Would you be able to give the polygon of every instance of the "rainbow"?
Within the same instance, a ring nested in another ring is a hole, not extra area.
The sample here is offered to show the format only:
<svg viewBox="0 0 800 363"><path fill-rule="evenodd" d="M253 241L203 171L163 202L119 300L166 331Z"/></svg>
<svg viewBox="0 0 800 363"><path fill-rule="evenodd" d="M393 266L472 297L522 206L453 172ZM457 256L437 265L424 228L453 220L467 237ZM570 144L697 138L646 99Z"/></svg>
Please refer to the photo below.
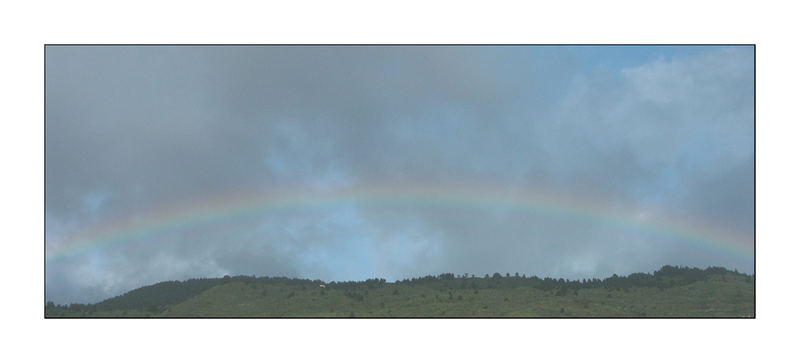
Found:
<svg viewBox="0 0 800 363"><path fill-rule="evenodd" d="M683 244L682 248L703 250L712 253L721 253L743 261L752 260L754 255L753 236L739 235L716 226L661 216L648 217L635 208L611 203L605 200L533 188L519 188L474 184L373 183L337 188L273 188L224 194L204 199L181 203L166 204L141 216L121 218L66 237L46 248L46 262L52 262L83 254L95 249L134 244L167 232L184 230L236 220L255 215L310 211L355 202L360 206L384 208L421 207L458 209L479 211L498 208L531 213L564 216L580 222L590 222L639 229L676 240Z"/></svg>

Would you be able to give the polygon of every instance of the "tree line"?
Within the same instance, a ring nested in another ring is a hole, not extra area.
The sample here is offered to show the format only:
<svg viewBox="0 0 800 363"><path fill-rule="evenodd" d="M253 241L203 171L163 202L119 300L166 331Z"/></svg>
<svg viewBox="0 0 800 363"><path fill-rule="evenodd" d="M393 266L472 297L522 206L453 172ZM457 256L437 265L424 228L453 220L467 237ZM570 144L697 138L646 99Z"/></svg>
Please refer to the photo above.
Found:
<svg viewBox="0 0 800 363"><path fill-rule="evenodd" d="M728 270L723 267L709 267L705 269L666 265L653 273L635 273L625 276L613 275L603 279L596 278L575 280L514 274L486 274L482 277L465 274L460 276L449 273L399 280L392 284L397 295L397 287L404 286L410 287L423 286L438 289L501 289L525 287L549 291L555 290L557 295L588 288L623 289L638 287L652 287L662 289L690 284L713 276L739 278L749 282L755 276ZM338 281L326 282L317 280L282 277L226 276L220 278L209 278L191 279L184 281L168 281L132 290L126 293L95 304L79 304L57 305L50 301L45 305L45 316L60 316L76 313L90 313L121 310L134 310L156 314L163 311L169 306L180 303L217 285L235 282L242 282L252 286L258 284L312 287L323 285L331 289L344 289L349 297L356 299L364 295L355 291L381 288L387 285L386 280L381 278L368 279L364 281Z"/></svg>
<svg viewBox="0 0 800 363"><path fill-rule="evenodd" d="M528 276L517 273L513 275L496 273L491 276L487 274L481 277L466 274L459 276L449 273L441 274L437 276L433 275L397 281L397 284L410 286L425 285L437 287L468 289L487 289L528 287L542 290L596 288L617 289L639 287L648 287L665 288L690 284L694 282L701 281L711 276L721 276L724 280L725 276L740 276L749 281L753 276L728 270L723 267L709 267L705 269L666 265L653 273L633 273L627 276L620 276L616 274L603 279L594 278L573 280L561 278L557 279L548 277Z"/></svg>

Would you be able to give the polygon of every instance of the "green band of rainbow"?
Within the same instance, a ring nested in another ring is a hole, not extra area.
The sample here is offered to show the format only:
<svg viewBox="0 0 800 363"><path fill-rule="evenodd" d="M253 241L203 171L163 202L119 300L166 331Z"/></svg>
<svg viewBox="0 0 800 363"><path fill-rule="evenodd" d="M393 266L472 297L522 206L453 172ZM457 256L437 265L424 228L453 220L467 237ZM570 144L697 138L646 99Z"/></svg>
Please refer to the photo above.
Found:
<svg viewBox="0 0 800 363"><path fill-rule="evenodd" d="M261 214L277 214L295 211L304 211L340 205L344 203L357 203L361 206L390 208L407 206L480 210L491 208L507 208L511 210L565 216L579 220L641 229L681 241L685 246L724 254L742 260L752 260L754 253L754 236L737 234L712 225L664 217L645 218L634 208L611 204L601 199L582 198L535 189L505 188L488 185L455 185L382 183L324 190L277 188L228 194L191 202L167 205L149 212L143 217L121 219L66 238L55 248L47 247L46 260L50 262L82 254L96 248L106 248L132 243L170 231L188 229Z"/></svg>

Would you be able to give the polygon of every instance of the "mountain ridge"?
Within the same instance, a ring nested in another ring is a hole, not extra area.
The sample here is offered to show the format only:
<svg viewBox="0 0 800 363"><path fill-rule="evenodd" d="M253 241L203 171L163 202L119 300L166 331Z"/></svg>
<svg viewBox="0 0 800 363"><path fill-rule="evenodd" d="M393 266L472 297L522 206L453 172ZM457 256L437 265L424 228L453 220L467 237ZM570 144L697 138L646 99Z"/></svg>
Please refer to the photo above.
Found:
<svg viewBox="0 0 800 363"><path fill-rule="evenodd" d="M668 316L697 316L755 317L755 276L729 270L723 267L709 267L705 269L666 265L652 273L633 273L626 276L613 275L603 279L568 279L495 273L491 276L457 275L446 273L390 282L380 278L357 281L325 281L283 277L227 276L220 278L204 278L181 281L166 281L138 288L94 304L45 305L45 317L356 317L488 317L493 316L568 317L633 316L637 317Z"/></svg>

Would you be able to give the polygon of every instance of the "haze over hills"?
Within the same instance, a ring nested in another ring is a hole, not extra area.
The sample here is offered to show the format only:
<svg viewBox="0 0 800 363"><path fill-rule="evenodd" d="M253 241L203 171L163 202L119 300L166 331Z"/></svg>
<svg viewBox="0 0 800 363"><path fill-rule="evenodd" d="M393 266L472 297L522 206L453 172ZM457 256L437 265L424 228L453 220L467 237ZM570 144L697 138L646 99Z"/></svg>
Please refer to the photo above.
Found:
<svg viewBox="0 0 800 363"><path fill-rule="evenodd" d="M56 305L48 301L45 310L45 317L376 317L755 317L755 277L720 267L697 268L665 266L653 273L641 273L597 279L568 280L506 273L482 276L445 274L402 280L391 283L383 279L369 279L364 281L332 282L281 277L227 276L220 278L194 279L183 281L168 281L136 289L119 296L94 304Z"/></svg>

